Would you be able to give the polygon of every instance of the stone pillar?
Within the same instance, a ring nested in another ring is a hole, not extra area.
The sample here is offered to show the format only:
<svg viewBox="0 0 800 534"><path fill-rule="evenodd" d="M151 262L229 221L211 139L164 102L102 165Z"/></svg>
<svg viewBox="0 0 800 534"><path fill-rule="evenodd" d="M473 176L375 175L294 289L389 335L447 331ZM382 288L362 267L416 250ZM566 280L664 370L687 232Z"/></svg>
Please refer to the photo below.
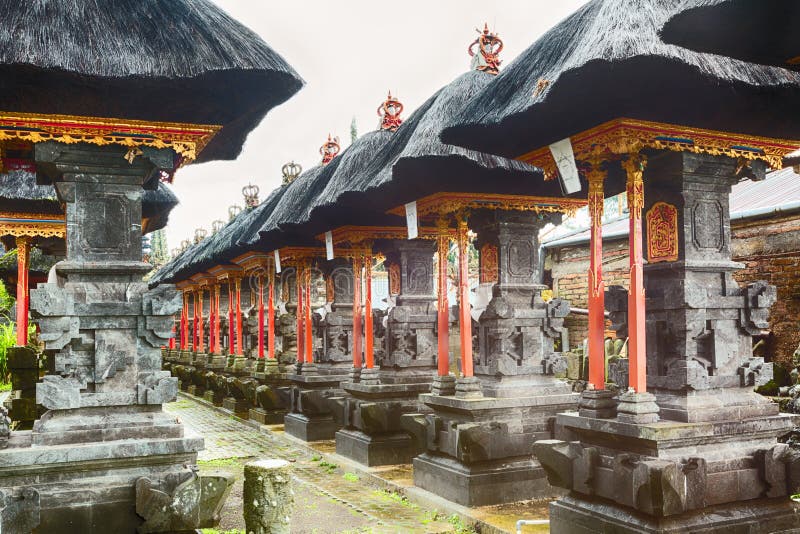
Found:
<svg viewBox="0 0 800 534"><path fill-rule="evenodd" d="M565 365L564 358L554 352L554 341L561 338L564 317L569 313L569 303L558 298L544 303L541 294L547 287L540 284L539 231L548 223L559 224L561 215L537 215L532 213L496 210L477 214L472 217L472 225L477 230L479 248L484 249L487 245L497 251L497 282L492 289L492 298L479 319L479 353L475 365L475 374L480 378L485 395L494 396L529 396L547 392L558 386L566 392L569 387L553 378L554 370Z"/></svg>
<svg viewBox="0 0 800 534"><path fill-rule="evenodd" d="M336 258L325 265L325 275L333 287L331 310L326 315L321 324L323 347L323 359L318 368L322 371L325 367L337 368L339 373L347 373L353 364L353 305L354 289L352 264L349 260L342 258Z"/></svg>
<svg viewBox="0 0 800 534"><path fill-rule="evenodd" d="M293 496L291 488L291 464L283 460L261 460L249 463L244 466L243 500L244 506L245 531L249 534L287 534L291 532L290 525L293 503Z"/></svg>
<svg viewBox="0 0 800 534"><path fill-rule="evenodd" d="M436 372L436 363L438 344L436 333L437 318L435 305L433 256L436 250L436 242L421 240L398 240L393 242L392 250L386 252L389 262L400 264L400 294L396 297L397 305L388 313L385 356L381 364L381 382L388 383L410 381L431 381Z"/></svg>
<svg viewBox="0 0 800 534"><path fill-rule="evenodd" d="M42 496L42 532L62 530L64 518L69 516L71 530L89 533L135 530L152 512L140 500L152 495L147 488L157 489L171 502L177 484L199 479L186 465L195 463L197 451L203 448L202 438L185 438L179 420L161 411L161 404L176 399L177 380L161 369L161 347L171 334L172 316L180 307L180 296L170 284L148 289L141 276L152 268L141 260L141 202L144 187L156 187L160 169L173 168L174 152L144 148L137 157L121 146L98 147L47 142L34 146L39 176L51 180L66 207L67 259L55 265L60 282L41 285L31 293L32 308L37 315L45 350L53 362L53 372L36 385L37 401L48 411L35 423L30 438L36 454L26 465L26 451L17 451L12 463L18 476L3 483L24 480ZM189 518L202 500L207 508L214 508L222 495L212 496L199 489L181 506ZM80 470L75 468L74 458L81 458ZM0 460L10 466L11 457Z"/></svg>

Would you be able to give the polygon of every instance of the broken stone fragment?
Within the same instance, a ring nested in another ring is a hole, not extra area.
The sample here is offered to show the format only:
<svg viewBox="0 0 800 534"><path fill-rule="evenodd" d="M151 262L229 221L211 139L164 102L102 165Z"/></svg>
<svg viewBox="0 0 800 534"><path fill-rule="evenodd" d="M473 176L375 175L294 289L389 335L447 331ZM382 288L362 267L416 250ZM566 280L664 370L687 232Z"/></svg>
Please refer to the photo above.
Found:
<svg viewBox="0 0 800 534"><path fill-rule="evenodd" d="M293 496L291 488L291 466L287 461L276 459L266 459L252 462L244 465L243 508L247 534L288 534L290 530L290 520L293 503Z"/></svg>

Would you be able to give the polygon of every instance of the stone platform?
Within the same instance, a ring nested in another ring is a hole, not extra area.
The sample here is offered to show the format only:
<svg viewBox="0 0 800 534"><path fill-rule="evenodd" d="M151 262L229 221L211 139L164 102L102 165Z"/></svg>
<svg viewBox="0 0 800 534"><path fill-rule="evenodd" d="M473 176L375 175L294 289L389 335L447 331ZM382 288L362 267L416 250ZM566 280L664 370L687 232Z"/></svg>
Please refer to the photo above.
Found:
<svg viewBox="0 0 800 534"><path fill-rule="evenodd" d="M425 444L427 452L413 459L415 485L464 506L479 506L556 496L562 493L548 484L542 466L530 455L532 442L552 435L554 418L557 413L572 409L576 406L578 395L567 392L566 384L552 385L555 390L538 396L498 398L490 397L463 398L425 394L419 400L433 410L434 414L404 416L404 426L413 432L417 440Z"/></svg>
<svg viewBox="0 0 800 534"><path fill-rule="evenodd" d="M401 425L401 415L419 412L422 405L417 401L419 394L430 392L431 382L416 383L380 384L365 384L354 382L344 382L341 387L350 396L339 400L343 428L336 433L336 452L367 466L373 466L410 463L413 457L425 451Z"/></svg>
<svg viewBox="0 0 800 534"><path fill-rule="evenodd" d="M329 398L343 395L344 391L340 387L340 383L347 379L347 375L290 374L286 377L292 382L290 411L284 419L285 432L304 441L315 441L329 439L333 439L337 430L341 427L334 419L329 402Z"/></svg>

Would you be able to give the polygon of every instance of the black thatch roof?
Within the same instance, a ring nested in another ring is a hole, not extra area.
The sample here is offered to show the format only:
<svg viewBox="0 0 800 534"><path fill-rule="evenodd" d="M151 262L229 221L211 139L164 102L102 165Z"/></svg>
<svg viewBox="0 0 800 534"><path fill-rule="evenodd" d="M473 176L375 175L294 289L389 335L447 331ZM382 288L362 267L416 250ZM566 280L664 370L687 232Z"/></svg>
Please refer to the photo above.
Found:
<svg viewBox="0 0 800 534"><path fill-rule="evenodd" d="M272 107L283 102L300 89L303 82L291 67L253 32L236 21L209 0L0 0L0 111L60 114L223 125L221 129L197 160L235 159L246 137Z"/></svg>
<svg viewBox="0 0 800 534"><path fill-rule="evenodd" d="M800 138L800 74L788 70L751 64L716 55L699 53L663 42L658 33L669 18L699 1L680 2L657 0L592 0L541 37L513 62L453 120L443 133L443 139L447 142L510 157L516 157L615 118L626 117L778 138Z"/></svg>
<svg viewBox="0 0 800 534"><path fill-rule="evenodd" d="M36 173L26 169L16 168L0 174L0 211L47 214L62 213L62 208L52 184L43 185L37 184ZM163 228L166 224L171 211L178 203L178 199L167 185L160 182L156 190L145 190L142 201L142 219L150 219L146 231L150 232Z"/></svg>
<svg viewBox="0 0 800 534"><path fill-rule="evenodd" d="M261 203L253 209L243 211L216 233L191 246L163 266L150 278L149 283L153 286L159 283L175 282L187 279L197 273L219 264L224 263L253 247L248 242L254 242L258 240L258 231L265 219L269 216L284 193L288 186L284 185L276 189Z"/></svg>
<svg viewBox="0 0 800 534"><path fill-rule="evenodd" d="M697 0L690 3L688 8L678 13L668 20L662 29L661 36L665 42L698 51L723 55L750 62L800 70L800 3L796 0Z"/></svg>

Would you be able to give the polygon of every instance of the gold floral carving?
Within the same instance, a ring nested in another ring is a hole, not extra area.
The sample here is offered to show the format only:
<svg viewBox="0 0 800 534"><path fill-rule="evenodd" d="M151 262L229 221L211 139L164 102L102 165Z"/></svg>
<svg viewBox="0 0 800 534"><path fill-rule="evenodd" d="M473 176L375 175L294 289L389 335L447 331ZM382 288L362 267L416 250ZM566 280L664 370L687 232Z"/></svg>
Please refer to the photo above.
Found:
<svg viewBox="0 0 800 534"><path fill-rule="evenodd" d="M497 283L499 278L498 259L498 250L496 246L486 243L480 248L480 283Z"/></svg>
<svg viewBox="0 0 800 534"><path fill-rule="evenodd" d="M538 213L558 213L573 214L580 208L586 205L586 201L579 199L568 198L482 193L441 192L431 195L417 201L417 212L420 217L453 213L474 209L528 211ZM400 206L387 212L396 215L405 215L404 206Z"/></svg>
<svg viewBox="0 0 800 534"><path fill-rule="evenodd" d="M66 235L66 225L64 215L33 214L29 213L7 213L0 212L0 235L4 236L23 237L51 237L64 238Z"/></svg>
<svg viewBox="0 0 800 534"><path fill-rule="evenodd" d="M624 118L618 118L570 137L576 161L585 161L594 155L603 155L607 157L635 153L646 148L664 150L679 151L764 161L774 169L781 169L786 155L800 148L800 141L776 139L676 125ZM549 148L546 146L515 158L543 169L547 180L557 177L557 169Z"/></svg>
<svg viewBox="0 0 800 534"><path fill-rule="evenodd" d="M158 122L60 115L22 114L7 112L0 112L0 141L15 140L37 143L48 141L55 141L67 144L86 143L102 146L113 144L131 148L145 146L161 149L169 147L182 157L184 163L192 162L219 130L221 126Z"/></svg>
<svg viewBox="0 0 800 534"><path fill-rule="evenodd" d="M643 172L647 161L645 156L638 154L633 154L624 160L622 164L627 176L626 188L628 205L630 212L632 218L641 219L641 213L644 206Z"/></svg>
<svg viewBox="0 0 800 534"><path fill-rule="evenodd" d="M606 170L602 168L602 164L599 159L593 158L589 168L585 173L589 185L588 192L588 209L591 222L594 228L598 228L602 225L602 221L604 210L604 181L607 175Z"/></svg>
<svg viewBox="0 0 800 534"><path fill-rule="evenodd" d="M678 211L675 206L662 202L656 202L646 214L647 242L648 261L652 263L677 260L679 251L678 232Z"/></svg>

